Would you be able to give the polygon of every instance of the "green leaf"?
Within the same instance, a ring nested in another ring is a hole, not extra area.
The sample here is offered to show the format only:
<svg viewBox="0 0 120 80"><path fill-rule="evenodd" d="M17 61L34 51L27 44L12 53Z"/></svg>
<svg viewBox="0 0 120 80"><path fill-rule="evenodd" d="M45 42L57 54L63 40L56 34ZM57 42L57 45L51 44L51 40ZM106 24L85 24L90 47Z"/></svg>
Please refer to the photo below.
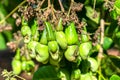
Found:
<svg viewBox="0 0 120 80"><path fill-rule="evenodd" d="M91 8L93 7L87 6L85 7L87 12L86 11L86 16L93 21L98 24L100 19L100 12L98 12L93 9ZM94 18L94 14L95 12L96 16Z"/></svg>
<svg viewBox="0 0 120 80"><path fill-rule="evenodd" d="M119 76L114 74L114 76L113 74L110 78L110 80L120 80L120 77Z"/></svg>
<svg viewBox="0 0 120 80"><path fill-rule="evenodd" d="M13 39L12 32L10 31L3 31L3 33L5 36L7 40L7 41L11 41Z"/></svg>
<svg viewBox="0 0 120 80"><path fill-rule="evenodd" d="M0 32L0 50L2 50L6 49L6 45L5 40L2 34Z"/></svg>
<svg viewBox="0 0 120 80"><path fill-rule="evenodd" d="M43 66L41 67L34 73L33 78L32 80L60 80L57 76L57 70L56 72L55 67L49 65L47 66Z"/></svg>
<svg viewBox="0 0 120 80"><path fill-rule="evenodd" d="M114 4L114 9L116 10L117 14L119 14L120 16L120 7L119 3L120 5L120 0L116 0Z"/></svg>
<svg viewBox="0 0 120 80"><path fill-rule="evenodd" d="M114 4L114 6L118 7L119 9L120 7L119 3L120 5L120 0L116 0Z"/></svg>
<svg viewBox="0 0 120 80"><path fill-rule="evenodd" d="M118 15L115 10L112 10L110 13L111 18L114 18L112 19L117 20L117 17Z"/></svg>

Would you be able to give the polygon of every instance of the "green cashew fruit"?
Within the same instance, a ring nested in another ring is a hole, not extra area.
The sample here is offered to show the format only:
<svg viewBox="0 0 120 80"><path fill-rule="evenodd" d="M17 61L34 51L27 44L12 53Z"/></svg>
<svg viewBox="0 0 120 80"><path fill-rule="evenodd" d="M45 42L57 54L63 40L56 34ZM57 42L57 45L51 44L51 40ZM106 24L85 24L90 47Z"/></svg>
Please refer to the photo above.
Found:
<svg viewBox="0 0 120 80"><path fill-rule="evenodd" d="M73 61L72 62L76 61L77 57L76 58L77 52L76 53L77 45L70 45L72 46L68 46L68 47L64 54L66 59L69 61Z"/></svg>
<svg viewBox="0 0 120 80"><path fill-rule="evenodd" d="M19 75L21 73L22 69L21 65L22 65L20 60L13 59L12 61L12 65L13 73Z"/></svg>
<svg viewBox="0 0 120 80"><path fill-rule="evenodd" d="M22 26L24 26L28 25L28 20L27 22L23 16L22 19Z"/></svg>
<svg viewBox="0 0 120 80"><path fill-rule="evenodd" d="M65 35L63 31L58 31L60 32L55 32L55 34L56 40L62 49L66 49L67 47L67 41Z"/></svg>
<svg viewBox="0 0 120 80"><path fill-rule="evenodd" d="M58 50L54 53L49 51L50 55L52 58L52 59L57 60L59 59L59 50Z"/></svg>
<svg viewBox="0 0 120 80"><path fill-rule="evenodd" d="M48 60L49 57L48 46L40 44L41 43L38 43L35 48L35 50L38 54L36 57L39 62L43 62L47 60Z"/></svg>
<svg viewBox="0 0 120 80"><path fill-rule="evenodd" d="M52 41L55 40L55 36L51 25L49 22L45 22L47 34L47 39L48 41Z"/></svg>
<svg viewBox="0 0 120 80"><path fill-rule="evenodd" d="M49 52L51 56L54 60L58 60L59 58L59 47L57 42L55 41L50 41L49 43L48 41L48 46Z"/></svg>
<svg viewBox="0 0 120 80"><path fill-rule="evenodd" d="M24 38L24 43L29 43L31 39L31 36L30 35L26 35Z"/></svg>
<svg viewBox="0 0 120 80"><path fill-rule="evenodd" d="M54 53L59 49L58 43L55 41L50 41L49 43L48 41L48 45L49 51L50 51Z"/></svg>
<svg viewBox="0 0 120 80"><path fill-rule="evenodd" d="M21 65L22 63L21 67L22 65L22 70L25 71L26 71L27 63L26 61L22 61Z"/></svg>
<svg viewBox="0 0 120 80"><path fill-rule="evenodd" d="M47 45L48 41L47 43L47 33L46 28L44 28L40 41L41 44Z"/></svg>
<svg viewBox="0 0 120 80"><path fill-rule="evenodd" d="M64 32L63 31L62 19L61 17L56 28L55 35L56 40L61 48L64 49L68 48L67 47L67 40Z"/></svg>
<svg viewBox="0 0 120 80"><path fill-rule="evenodd" d="M97 72L98 67L98 63L94 58L88 57L88 61L90 62L90 67L91 71L95 72L96 70Z"/></svg>
<svg viewBox="0 0 120 80"><path fill-rule="evenodd" d="M61 17L56 28L57 31L63 31L62 19Z"/></svg>
<svg viewBox="0 0 120 80"><path fill-rule="evenodd" d="M33 68L34 70L35 65L34 61L30 60L29 60L25 63L27 64L26 68L26 72L27 70L28 72L32 70Z"/></svg>
<svg viewBox="0 0 120 80"><path fill-rule="evenodd" d="M35 19L34 22L31 27L31 30L32 38L34 41L38 41L39 39L39 34L37 22Z"/></svg>
<svg viewBox="0 0 120 80"><path fill-rule="evenodd" d="M20 50L21 49L17 48L15 57L14 58L14 59L19 60L20 60L21 56L20 55Z"/></svg>
<svg viewBox="0 0 120 80"><path fill-rule="evenodd" d="M103 48L105 50L109 49L111 46L113 42L113 40L109 37L104 37Z"/></svg>
<svg viewBox="0 0 120 80"><path fill-rule="evenodd" d="M60 51L57 53L58 55L57 59L56 57L55 59L52 53L51 56L49 59L49 63L56 66L59 66L59 62L62 60L63 56L63 52L61 51Z"/></svg>
<svg viewBox="0 0 120 80"><path fill-rule="evenodd" d="M86 27L84 25L84 30L82 30L81 35L81 39L82 43L89 41L89 37L87 33Z"/></svg>
<svg viewBox="0 0 120 80"><path fill-rule="evenodd" d="M81 76L81 72L80 69L76 69L72 70L71 76L71 80L80 80Z"/></svg>
<svg viewBox="0 0 120 80"><path fill-rule="evenodd" d="M56 60L52 59L52 57L49 58L49 63L52 65L59 67L59 60Z"/></svg>
<svg viewBox="0 0 120 80"><path fill-rule="evenodd" d="M31 40L31 32L30 27L26 25L27 26L22 26L21 31L21 32L24 37L24 42L27 43Z"/></svg>
<svg viewBox="0 0 120 80"><path fill-rule="evenodd" d="M92 43L90 42L86 42L81 44L80 43L79 49L79 53L82 59L86 59L88 57L89 53L92 48Z"/></svg>
<svg viewBox="0 0 120 80"><path fill-rule="evenodd" d="M74 23L73 22L71 23L70 24L65 30L65 33L68 45L71 45L79 43L78 42L78 35L76 31Z"/></svg>
<svg viewBox="0 0 120 80"><path fill-rule="evenodd" d="M30 53L30 57L35 58L36 56L35 48L38 43L39 42L34 41L30 41L27 45L27 47Z"/></svg>
<svg viewBox="0 0 120 80"><path fill-rule="evenodd" d="M27 26L22 26L21 31L22 35L25 36L27 35L31 35L31 31L30 27L26 25Z"/></svg>
<svg viewBox="0 0 120 80"><path fill-rule="evenodd" d="M22 70L25 71L29 72L30 71L33 69L34 69L35 63L31 60L26 61L28 60L24 61L22 61Z"/></svg>

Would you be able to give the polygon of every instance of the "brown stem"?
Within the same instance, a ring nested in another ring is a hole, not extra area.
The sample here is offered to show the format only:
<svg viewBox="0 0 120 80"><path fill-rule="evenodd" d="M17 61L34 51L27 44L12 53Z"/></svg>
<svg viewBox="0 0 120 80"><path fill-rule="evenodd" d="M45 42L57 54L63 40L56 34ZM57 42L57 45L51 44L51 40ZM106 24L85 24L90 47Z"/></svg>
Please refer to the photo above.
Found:
<svg viewBox="0 0 120 80"><path fill-rule="evenodd" d="M57 19L56 18L54 11L53 4L51 10L52 8L52 11L53 19Z"/></svg>
<svg viewBox="0 0 120 80"><path fill-rule="evenodd" d="M100 36L101 34L100 38L101 36L100 43L100 47L98 55L98 59L99 69L100 74L101 72L101 66L100 68L101 61L103 57L103 48L102 47L104 39L104 29L105 23L103 19L101 19L100 24L100 29L101 31ZM101 79L100 75L99 77L99 80Z"/></svg>
<svg viewBox="0 0 120 80"><path fill-rule="evenodd" d="M45 1L46 0L41 0L43 1L39 2L37 10L38 9L40 9L43 4Z"/></svg>
<svg viewBox="0 0 120 80"><path fill-rule="evenodd" d="M52 7L51 6L51 4L50 0L48 0L48 8Z"/></svg>
<svg viewBox="0 0 120 80"><path fill-rule="evenodd" d="M104 41L104 26L105 24L103 19L102 18L100 22L101 24L100 23L101 31L101 38L100 42L101 48L99 52L99 55L102 55L99 57L102 57L103 50L102 46Z"/></svg>
<svg viewBox="0 0 120 80"><path fill-rule="evenodd" d="M60 0L58 0L60 5L61 11L64 12L65 11L63 6Z"/></svg>
<svg viewBox="0 0 120 80"><path fill-rule="evenodd" d="M71 0L70 6L68 12L67 16L69 17L72 5L73 5L74 0Z"/></svg>

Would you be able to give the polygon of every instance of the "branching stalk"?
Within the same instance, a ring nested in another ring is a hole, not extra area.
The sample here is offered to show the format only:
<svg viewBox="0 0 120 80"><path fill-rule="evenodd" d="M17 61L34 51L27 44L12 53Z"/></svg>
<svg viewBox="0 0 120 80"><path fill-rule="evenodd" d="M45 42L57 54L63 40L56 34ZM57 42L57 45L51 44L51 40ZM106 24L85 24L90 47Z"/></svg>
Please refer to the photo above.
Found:
<svg viewBox="0 0 120 80"><path fill-rule="evenodd" d="M26 3L26 0L25 0L22 2L15 8L3 19L0 21L0 25L1 24L13 14L17 9L25 3Z"/></svg>
<svg viewBox="0 0 120 80"><path fill-rule="evenodd" d="M60 5L61 11L64 12L65 11L63 6L61 2L61 0L58 0Z"/></svg>
<svg viewBox="0 0 120 80"><path fill-rule="evenodd" d="M102 47L104 39L104 29L105 23L103 19L102 18L100 22L100 26L101 34L100 32L101 37L100 40L101 38L100 43L100 47L98 55L98 58L99 70L98 70L100 74L101 72L101 66L100 68L101 61L103 57L103 48ZM101 76L99 74L99 80L101 80Z"/></svg>
<svg viewBox="0 0 120 80"><path fill-rule="evenodd" d="M71 0L70 6L68 12L67 16L69 17L70 13L74 0Z"/></svg>

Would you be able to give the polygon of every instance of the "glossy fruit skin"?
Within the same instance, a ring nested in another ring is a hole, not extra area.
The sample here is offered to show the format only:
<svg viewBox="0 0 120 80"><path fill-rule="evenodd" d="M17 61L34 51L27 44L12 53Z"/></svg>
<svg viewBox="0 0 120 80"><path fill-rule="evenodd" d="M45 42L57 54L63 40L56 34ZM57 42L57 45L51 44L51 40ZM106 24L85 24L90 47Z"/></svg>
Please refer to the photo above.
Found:
<svg viewBox="0 0 120 80"><path fill-rule="evenodd" d="M27 45L27 47L30 53L30 57L35 58L36 56L35 48L38 43L39 42L34 41L30 41Z"/></svg>
<svg viewBox="0 0 120 80"><path fill-rule="evenodd" d="M90 67L91 71L96 72L98 68L98 62L93 58L90 57L87 59L90 63Z"/></svg>
<svg viewBox="0 0 120 80"><path fill-rule="evenodd" d="M75 53L76 55L75 51L77 47L77 45L70 45L72 46L68 46L68 47L64 54L66 59L69 61L74 61L72 62L76 61L76 58Z"/></svg>
<svg viewBox="0 0 120 80"><path fill-rule="evenodd" d="M41 62L42 62L46 61L49 57L48 46L40 44L41 43L38 43L35 48L35 51L39 54L36 56L38 61Z"/></svg>
<svg viewBox="0 0 120 80"><path fill-rule="evenodd" d="M30 71L33 69L34 69L35 63L31 60L26 61L28 60L24 61L22 61L22 70L25 71L29 72Z"/></svg>
<svg viewBox="0 0 120 80"><path fill-rule="evenodd" d="M52 27L50 23L49 22L45 22L47 34L47 39L48 41L52 41L55 40L55 35L54 35Z"/></svg>
<svg viewBox="0 0 120 80"><path fill-rule="evenodd" d="M28 72L33 69L34 69L35 65L35 64L32 60L28 60L27 63L26 71L28 71Z"/></svg>
<svg viewBox="0 0 120 80"><path fill-rule="evenodd" d="M46 28L44 28L40 41L41 44L47 45L48 41L47 40L47 33Z"/></svg>
<svg viewBox="0 0 120 80"><path fill-rule="evenodd" d="M14 59L19 60L20 60L21 56L20 55L20 50L21 49L17 48L15 57L14 58Z"/></svg>
<svg viewBox="0 0 120 80"><path fill-rule="evenodd" d="M90 42L87 42L80 44L79 49L79 53L82 58L82 59L86 59L88 57L89 53L92 48L92 43Z"/></svg>
<svg viewBox="0 0 120 80"><path fill-rule="evenodd" d="M49 43L48 41L48 45L49 51L50 51L54 53L58 50L59 47L56 41L50 41Z"/></svg>
<svg viewBox="0 0 120 80"><path fill-rule="evenodd" d="M78 40L78 35L76 31L74 23L73 22L71 23L70 24L65 30L65 33L68 45L70 45L77 44Z"/></svg>
<svg viewBox="0 0 120 80"><path fill-rule="evenodd" d="M31 30L32 40L37 41L39 40L39 36L38 25L36 20L35 18L33 25L31 26Z"/></svg>
<svg viewBox="0 0 120 80"><path fill-rule="evenodd" d="M90 41L89 40L89 35L88 37L86 26L83 26L83 30L81 30L81 39L82 43Z"/></svg>
<svg viewBox="0 0 120 80"><path fill-rule="evenodd" d="M31 31L30 27L26 25L27 26L22 26L21 31L22 35L25 36L27 35L31 35Z"/></svg>
<svg viewBox="0 0 120 80"><path fill-rule="evenodd" d="M24 42L27 43L31 40L31 30L29 26L28 25L24 25L23 27L22 25L21 32L24 37Z"/></svg>
<svg viewBox="0 0 120 80"><path fill-rule="evenodd" d="M56 40L62 49L66 49L67 47L67 41L65 35L66 34L62 31L58 31L60 32L55 32L55 34Z"/></svg>
<svg viewBox="0 0 120 80"><path fill-rule="evenodd" d="M108 37L104 37L103 48L104 49L106 50L109 49L113 42L113 40L112 39Z"/></svg>
<svg viewBox="0 0 120 80"><path fill-rule="evenodd" d="M20 60L13 59L12 61L12 65L13 73L19 75L21 73L22 69L21 65L22 65Z"/></svg>
<svg viewBox="0 0 120 80"><path fill-rule="evenodd" d="M22 61L22 70L25 71L26 71L27 63L26 61Z"/></svg>
<svg viewBox="0 0 120 80"><path fill-rule="evenodd" d="M63 31L62 19L63 18L60 18L57 26L56 25L56 30L59 31Z"/></svg>

